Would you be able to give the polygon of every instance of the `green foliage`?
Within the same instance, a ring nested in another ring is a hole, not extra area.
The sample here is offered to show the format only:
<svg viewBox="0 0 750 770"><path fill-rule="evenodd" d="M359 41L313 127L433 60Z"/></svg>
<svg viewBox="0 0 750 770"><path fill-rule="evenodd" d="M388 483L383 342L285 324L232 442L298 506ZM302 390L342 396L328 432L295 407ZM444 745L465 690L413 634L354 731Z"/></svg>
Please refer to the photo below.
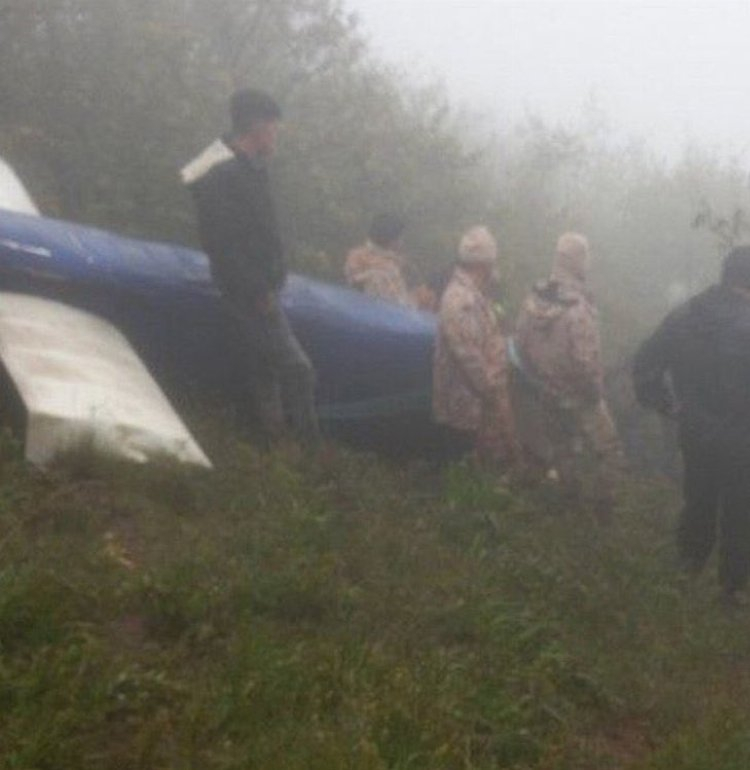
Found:
<svg viewBox="0 0 750 770"><path fill-rule="evenodd" d="M215 0L138 0L72 0L48 5L19 0L0 0L0 99L4 105L0 149L28 181L44 212L148 237L187 241L193 240L192 205L177 181L179 168L228 127L227 100L234 87L252 85L268 88L283 102L287 126L276 168L279 201L291 256L299 265L320 269L338 277L345 250L363 237L373 213L384 208L401 210L414 224L414 247L420 272L437 259L452 259L458 228L480 215L479 202L487 198L480 167L464 145L442 93L434 89L405 89L367 53L354 23L337 0Z"/></svg>
<svg viewBox="0 0 750 770"><path fill-rule="evenodd" d="M575 511L551 513L554 488L520 492L466 466L395 468L335 449L314 458L259 453L205 424L220 470L198 475L175 466L128 466L86 453L70 457L45 478L24 466L18 446L3 434L0 449L0 768L160 767L302 769L674 768L745 768L748 758L746 620L722 616L706 581L686 586L674 574L670 550L674 491L653 486L624 489L616 524L603 530ZM361 238L374 210L396 207L408 216L415 274L424 277L451 260L461 228L483 219L499 233L511 307L547 267L556 235L571 227L590 234L610 359L619 358L665 309L665 292L676 278L694 291L716 274L717 251L744 236L748 194L741 170L695 150L668 167L641 146L615 147L595 113L573 131L531 121L481 153L439 89L410 85L375 61L337 0L59 0L0 0L0 151L19 167L45 211L140 235L188 241L193 210L177 182L177 169L225 127L226 98L234 87L250 83L271 89L284 103L288 123L275 169L289 246L296 265L335 280L345 249Z"/></svg>
<svg viewBox="0 0 750 770"><path fill-rule="evenodd" d="M2 494L14 504L0 509L3 567L0 576L0 767L81 768L91 767L322 768L527 768L735 768L747 761L746 617L729 618L719 610L710 580L687 585L672 570L670 509L676 502L673 489L632 484L621 493L618 517L604 530L573 511L551 515L537 493L509 489L469 467L390 466L331 447L318 456L259 453L222 435L219 470L201 475L180 467L130 466L103 457L87 464L80 455L64 459L51 476L37 476L11 451L3 467Z"/></svg>
<svg viewBox="0 0 750 770"><path fill-rule="evenodd" d="M697 730L686 733L679 733L666 744L646 766L650 770L667 770L667 768L679 767L688 770L702 770L707 767L716 770L739 770L748 766L750 759L750 732L731 710L727 713L718 713L710 717L706 725Z"/></svg>
<svg viewBox="0 0 750 770"><path fill-rule="evenodd" d="M556 236L567 229L588 233L594 250L593 283L601 308L607 361L620 362L676 300L701 288L716 277L719 253L746 236L745 211L750 210L746 176L736 162L725 162L706 151L690 147L679 162L666 164L641 143L617 144L595 104L587 107L577 125L558 128L533 117L497 136L479 115L455 112L441 88L413 83L407 73L390 70L374 59L343 2L302 0L66 0L50 4L23 0L0 0L0 152L16 165L46 212L141 236L195 243L192 204L178 182L177 170L227 127L226 101L235 86L256 85L270 89L283 103L287 123L274 173L290 262L298 269L332 280L341 280L344 253L363 238L373 213L385 209L399 210L409 222L407 271L410 282L438 281L453 260L459 235L466 226L484 221L498 233L508 309L514 311L530 283L547 274Z"/></svg>
<svg viewBox="0 0 750 770"><path fill-rule="evenodd" d="M717 279L719 259L728 247L745 236L742 212L750 205L745 175L737 163L723 161L694 147L687 150L682 159L669 165L655 157L644 144L614 144L611 132L595 110L574 129L557 129L532 119L507 140L500 169L502 228L510 270L511 294L516 303L531 282L547 271L557 235L566 230L580 230L589 236L593 250L592 280L602 313L607 360L620 361L674 303Z"/></svg>

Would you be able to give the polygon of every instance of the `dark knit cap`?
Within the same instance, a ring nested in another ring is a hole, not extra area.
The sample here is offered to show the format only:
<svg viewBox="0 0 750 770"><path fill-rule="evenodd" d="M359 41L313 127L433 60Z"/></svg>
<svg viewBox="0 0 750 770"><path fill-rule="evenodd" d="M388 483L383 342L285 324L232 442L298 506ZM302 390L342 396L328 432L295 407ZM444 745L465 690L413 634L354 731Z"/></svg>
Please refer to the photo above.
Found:
<svg viewBox="0 0 750 770"><path fill-rule="evenodd" d="M378 246L385 248L393 244L402 234L405 228L405 223L403 219L397 215L392 213L383 213L374 217L368 235L369 239Z"/></svg>
<svg viewBox="0 0 750 770"><path fill-rule="evenodd" d="M750 246L741 246L735 248L725 257L722 267L722 284L729 287L750 289Z"/></svg>
<svg viewBox="0 0 750 770"><path fill-rule="evenodd" d="M281 120L282 112L278 104L270 95L263 91L254 89L244 89L236 92L232 95L230 102L230 112L232 127L232 132L236 135L240 135L252 129L255 124L259 122Z"/></svg>

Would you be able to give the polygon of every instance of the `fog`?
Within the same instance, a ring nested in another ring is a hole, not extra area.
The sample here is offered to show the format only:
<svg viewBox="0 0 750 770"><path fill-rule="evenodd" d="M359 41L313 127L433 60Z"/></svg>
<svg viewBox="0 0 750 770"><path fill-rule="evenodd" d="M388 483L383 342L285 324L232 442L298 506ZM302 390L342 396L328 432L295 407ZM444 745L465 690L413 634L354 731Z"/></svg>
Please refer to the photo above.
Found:
<svg viewBox="0 0 750 770"><path fill-rule="evenodd" d="M489 116L501 126L512 125L529 112L552 122L573 123L593 104L623 138L641 137L659 154L672 161L686 146L698 144L750 166L750 107L748 103L750 56L746 35L750 26L750 4L743 2L638 2L586 2L571 0L346 0L350 9L358 15L361 28L378 54L415 78L443 80L454 100Z"/></svg>
<svg viewBox="0 0 750 770"><path fill-rule="evenodd" d="M550 251L559 233L572 228L587 233L597 255L595 277L612 361L626 355L675 300L715 280L720 256L731 246L750 237L750 122L743 103L747 67L744 42L750 8L740 5L537 2L347 0L311 3L305 0L179 0L154 0L134 12L132 0L71 0L38 8L24 0L4 0L0 39L0 154L17 170L45 214L147 238L196 244L192 210L176 172L227 128L226 100L233 87L264 87L284 104L285 126L272 169L291 267L339 283L345 253L366 234L373 212L396 209L411 223L408 235L409 267L414 284L431 281L453 264L457 240L465 228L482 221L501 239L507 305L513 310L530 284L548 271ZM445 88L422 88L438 79ZM361 17L353 27L346 15Z"/></svg>

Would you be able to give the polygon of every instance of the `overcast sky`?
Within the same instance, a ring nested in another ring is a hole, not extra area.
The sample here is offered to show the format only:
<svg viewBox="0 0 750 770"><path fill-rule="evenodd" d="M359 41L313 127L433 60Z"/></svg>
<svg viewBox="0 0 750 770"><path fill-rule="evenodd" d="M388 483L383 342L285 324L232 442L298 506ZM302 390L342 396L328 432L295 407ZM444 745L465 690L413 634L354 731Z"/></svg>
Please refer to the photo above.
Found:
<svg viewBox="0 0 750 770"><path fill-rule="evenodd" d="M575 122L587 102L594 100L610 120L627 134L644 137L657 152L673 157L690 141L717 148L723 155L739 154L745 163L750 163L750 2L715 2L622 0L590 2L583 0L345 0L346 5L360 16L361 27L380 56L422 79L436 76L444 81L453 97L481 109L507 123L515 122L528 111L552 120Z"/></svg>

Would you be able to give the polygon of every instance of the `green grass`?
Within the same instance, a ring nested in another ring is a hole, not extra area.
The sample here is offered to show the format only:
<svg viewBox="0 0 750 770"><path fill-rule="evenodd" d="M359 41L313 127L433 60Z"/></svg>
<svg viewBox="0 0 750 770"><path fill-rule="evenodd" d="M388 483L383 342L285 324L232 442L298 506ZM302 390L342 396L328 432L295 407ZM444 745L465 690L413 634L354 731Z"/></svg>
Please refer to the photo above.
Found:
<svg viewBox="0 0 750 770"><path fill-rule="evenodd" d="M581 512L553 513L549 490L511 492L460 465L441 471L424 464L398 466L333 448L314 459L295 453L262 454L224 436L221 424L206 424L203 437L217 461L216 472L126 465L84 454L69 458L45 476L25 466L11 440L0 443L0 767L28 770L141 769L381 770L528 768L544 769L745 770L750 764L750 614L728 617L719 608L712 574L688 584L674 570L671 533L677 497L668 486L631 482L622 493L614 524L602 529Z"/></svg>

